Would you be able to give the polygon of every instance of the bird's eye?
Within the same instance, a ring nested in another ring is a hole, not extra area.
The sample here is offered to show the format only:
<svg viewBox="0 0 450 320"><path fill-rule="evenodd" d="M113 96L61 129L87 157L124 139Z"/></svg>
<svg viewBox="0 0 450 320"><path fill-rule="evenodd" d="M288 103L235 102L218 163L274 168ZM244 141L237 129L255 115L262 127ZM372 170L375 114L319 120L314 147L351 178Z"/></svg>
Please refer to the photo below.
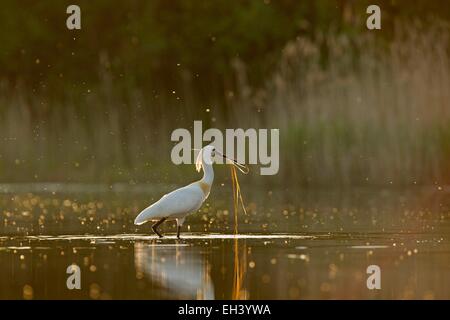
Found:
<svg viewBox="0 0 450 320"><path fill-rule="evenodd" d="M215 151L213 150L211 154L213 158L215 155Z"/></svg>

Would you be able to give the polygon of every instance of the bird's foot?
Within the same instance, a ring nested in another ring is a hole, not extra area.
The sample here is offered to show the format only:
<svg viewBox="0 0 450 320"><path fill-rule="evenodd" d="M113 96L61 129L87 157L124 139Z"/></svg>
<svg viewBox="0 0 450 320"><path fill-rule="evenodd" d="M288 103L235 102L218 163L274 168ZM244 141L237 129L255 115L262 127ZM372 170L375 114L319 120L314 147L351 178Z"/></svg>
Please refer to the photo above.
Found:
<svg viewBox="0 0 450 320"><path fill-rule="evenodd" d="M159 237L157 238L163 238L163 235L156 230L156 228L152 228L153 232Z"/></svg>
<svg viewBox="0 0 450 320"><path fill-rule="evenodd" d="M160 238L163 238L163 235L158 232L159 231L153 230L154 232L158 237L158 238L162 239Z"/></svg>

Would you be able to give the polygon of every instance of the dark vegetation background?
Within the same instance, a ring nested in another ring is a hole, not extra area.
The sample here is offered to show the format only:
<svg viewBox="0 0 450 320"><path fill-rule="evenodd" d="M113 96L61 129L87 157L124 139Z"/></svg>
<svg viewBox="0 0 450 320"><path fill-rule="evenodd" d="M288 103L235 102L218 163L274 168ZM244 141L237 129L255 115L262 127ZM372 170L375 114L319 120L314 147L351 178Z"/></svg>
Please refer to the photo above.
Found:
<svg viewBox="0 0 450 320"><path fill-rule="evenodd" d="M0 19L0 182L56 181L65 182L179 182L186 174L196 176L192 166L174 166L170 161L170 132L179 127L191 128L194 120L203 120L205 126L224 128L280 128L281 146L280 174L273 177L250 176L247 180L280 185L384 185L445 184L450 177L449 34L450 3L443 1L367 1L333 0L301 1L296 0L210 1L104 1L6 1L1 2ZM366 27L366 7L377 3L382 9L382 31L369 31ZM66 29L66 7L77 3L82 9L82 30L72 31Z"/></svg>

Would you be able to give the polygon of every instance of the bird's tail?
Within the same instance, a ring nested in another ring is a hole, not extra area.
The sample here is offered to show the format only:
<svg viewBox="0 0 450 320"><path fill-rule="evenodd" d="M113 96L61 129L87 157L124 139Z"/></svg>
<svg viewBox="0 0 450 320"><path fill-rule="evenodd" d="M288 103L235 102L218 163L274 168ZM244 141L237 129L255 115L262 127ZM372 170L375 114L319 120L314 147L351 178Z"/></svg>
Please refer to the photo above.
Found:
<svg viewBox="0 0 450 320"><path fill-rule="evenodd" d="M134 223L136 225L141 225L145 223L146 221L147 223L147 218L146 220L143 216L142 218L142 214L140 214L135 218Z"/></svg>
<svg viewBox="0 0 450 320"><path fill-rule="evenodd" d="M141 225L149 221L154 220L160 218L161 214L160 216L160 206L156 203L152 205L143 210L135 219L134 222L135 225Z"/></svg>

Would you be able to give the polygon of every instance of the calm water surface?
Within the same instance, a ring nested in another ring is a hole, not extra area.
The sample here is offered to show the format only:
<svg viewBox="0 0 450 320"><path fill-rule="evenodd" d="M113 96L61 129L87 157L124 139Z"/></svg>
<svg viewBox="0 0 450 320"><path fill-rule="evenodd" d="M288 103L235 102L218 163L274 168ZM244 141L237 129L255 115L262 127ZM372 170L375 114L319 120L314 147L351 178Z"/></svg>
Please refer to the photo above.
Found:
<svg viewBox="0 0 450 320"><path fill-rule="evenodd" d="M150 225L136 227L131 223L139 211L172 187L168 186L150 186L16 185L1 185L0 190L1 220L0 235L0 299L163 299L167 298L224 299L450 299L450 193L448 189L431 187L405 190L355 189L343 191L255 189L243 187L248 213L239 215L239 235L233 235L233 219L228 188L217 187L201 210L187 219L181 241L174 238L175 226L168 222L162 229L167 237L159 240L150 233ZM81 290L68 290L66 268L75 263L81 268ZM366 268L373 264L381 267L381 290L368 290Z"/></svg>

